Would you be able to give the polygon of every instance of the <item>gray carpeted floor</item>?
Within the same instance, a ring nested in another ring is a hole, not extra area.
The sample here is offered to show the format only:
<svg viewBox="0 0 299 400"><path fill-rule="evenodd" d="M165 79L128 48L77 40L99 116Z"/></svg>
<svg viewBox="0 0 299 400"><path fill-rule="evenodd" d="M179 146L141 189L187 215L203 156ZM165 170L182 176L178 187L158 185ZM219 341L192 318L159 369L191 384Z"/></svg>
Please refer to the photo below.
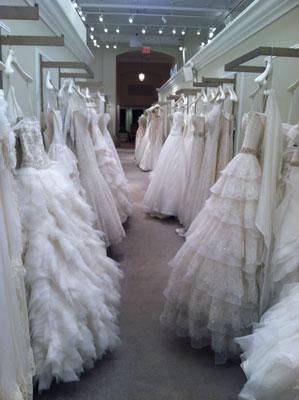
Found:
<svg viewBox="0 0 299 400"><path fill-rule="evenodd" d="M163 293L170 271L168 263L183 242L175 233L175 229L178 225L175 220L162 220L152 219L143 212L142 199L148 183L148 174L141 171L134 165L132 150L120 150L120 154L129 183L134 203L134 213L126 225L127 237L122 244L113 249L111 255L120 262L125 275L123 282L122 303L120 322L122 345L118 350L99 361L93 369L83 374L79 382L55 385L51 389L36 398L40 400L185 400L237 400L239 392L244 382L244 376L239 366L232 363L219 367L214 365L212 352L207 349L200 351L191 348L188 340L177 338L174 334L163 329L160 324L159 317L163 304Z"/></svg>

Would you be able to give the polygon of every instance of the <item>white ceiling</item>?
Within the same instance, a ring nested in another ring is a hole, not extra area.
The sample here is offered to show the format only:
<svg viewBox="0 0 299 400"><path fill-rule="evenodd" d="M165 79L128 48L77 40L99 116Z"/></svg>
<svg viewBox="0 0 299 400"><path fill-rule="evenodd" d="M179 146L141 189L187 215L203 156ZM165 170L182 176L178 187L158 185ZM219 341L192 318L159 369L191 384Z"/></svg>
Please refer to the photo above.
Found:
<svg viewBox="0 0 299 400"><path fill-rule="evenodd" d="M77 2L86 19L86 24L95 28L95 36L100 42L111 43L124 43L128 44L130 37L138 33L143 39L144 45L171 45L178 46L191 38L192 36L197 37L197 30L201 31L199 38L200 41L207 41L210 27L217 28L215 34L225 26L225 21L231 17L233 18L247 7L253 0L130 0L126 1L122 0L78 0ZM132 24L129 23L129 16L133 16L134 20ZM99 22L99 15L103 15L103 22ZM183 30L187 31L185 37L180 33ZM146 29L146 35L142 34L142 28ZM118 35L116 32L116 27L121 31ZM104 33L104 28L108 28L108 33ZM159 29L163 30L163 34L159 34ZM175 27L176 35L172 32Z"/></svg>

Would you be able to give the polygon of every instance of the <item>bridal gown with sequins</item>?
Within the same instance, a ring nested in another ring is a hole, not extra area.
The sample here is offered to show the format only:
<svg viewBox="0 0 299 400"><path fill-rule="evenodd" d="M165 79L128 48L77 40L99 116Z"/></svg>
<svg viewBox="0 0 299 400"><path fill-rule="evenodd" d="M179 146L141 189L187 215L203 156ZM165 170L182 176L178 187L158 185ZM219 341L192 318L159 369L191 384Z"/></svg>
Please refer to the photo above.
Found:
<svg viewBox="0 0 299 400"><path fill-rule="evenodd" d="M21 216L24 240L24 263L26 271L26 281L32 344L36 365L36 376L39 383L39 390L48 389L53 380L66 382L78 380L84 369L92 367L95 360L119 344L117 319L119 299L119 281L121 274L116 263L107 257L104 241L100 238L104 235L93 228L94 216L90 207L80 195L72 182L61 169L61 164L50 160L44 150L42 137L38 121L33 118L24 118L13 128L20 139L22 147L22 165L17 174Z"/></svg>
<svg viewBox="0 0 299 400"><path fill-rule="evenodd" d="M255 225L255 218L260 189L261 169L256 155L265 124L265 115L256 113L248 113L246 120L245 137L242 149L222 172L221 176L211 189L211 194L204 207L193 223L193 230L170 264L173 268L165 292L166 303L161 318L161 322L182 336L189 336L194 347L199 348L209 345L215 351L215 363L224 363L227 358L239 356L239 349L232 339L249 332L252 324L258 320L258 301L257 272L260 261L263 241Z"/></svg>
<svg viewBox="0 0 299 400"><path fill-rule="evenodd" d="M182 202L187 178L187 162L185 154L183 131L184 116L182 112L176 111L173 117L173 125L171 131L162 148L156 167L152 174L150 183L144 197L144 205L147 211L153 214L168 216L178 216L180 207Z"/></svg>
<svg viewBox="0 0 299 400"><path fill-rule="evenodd" d="M14 134L8 121L8 106L0 89L0 328L0 400L32 400L34 367L32 351L30 343L28 314L24 280L25 272L21 257L22 253L21 224L17 201L17 187L12 173L16 165L15 144Z"/></svg>

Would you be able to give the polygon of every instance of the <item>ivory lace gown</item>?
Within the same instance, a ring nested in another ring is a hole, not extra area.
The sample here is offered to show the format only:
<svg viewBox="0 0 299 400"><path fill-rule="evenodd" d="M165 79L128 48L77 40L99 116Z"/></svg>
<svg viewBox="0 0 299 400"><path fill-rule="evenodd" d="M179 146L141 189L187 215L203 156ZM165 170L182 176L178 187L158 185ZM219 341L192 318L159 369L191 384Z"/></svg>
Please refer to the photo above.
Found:
<svg viewBox="0 0 299 400"><path fill-rule="evenodd" d="M224 363L227 358L238 356L239 350L233 339L250 331L252 323L258 321L258 310L257 269L260 263L263 241L255 225L255 217L259 195L261 171L256 155L264 129L265 115L251 112L247 116L244 142L241 150L222 172L221 176L211 189L211 196L193 223L193 230L170 264L173 268L171 275L164 293L166 300L161 320L164 325L175 330L179 336L190 336L193 346L199 348L209 345L215 351L215 363Z"/></svg>
<svg viewBox="0 0 299 400"><path fill-rule="evenodd" d="M136 133L135 146L135 158L137 166L140 162L144 151L144 140L143 140L146 128L146 117L145 115L141 115L138 120L138 128Z"/></svg>
<svg viewBox="0 0 299 400"><path fill-rule="evenodd" d="M150 183L144 197L144 205L147 211L153 214L159 214L167 216L178 216L182 201L187 178L187 169L184 145L183 130L184 116L182 112L176 111L173 117L173 125L171 131L164 144L160 154L158 162L155 169L152 174Z"/></svg>
<svg viewBox="0 0 299 400"><path fill-rule="evenodd" d="M34 367L32 350L30 344L28 313L24 279L25 272L21 258L22 254L21 226L17 200L17 188L12 172L16 163L14 134L10 127L7 116L7 104L3 96L4 92L0 91L0 325L1 329L0 340L0 400L32 400Z"/></svg>
<svg viewBox="0 0 299 400"><path fill-rule="evenodd" d="M17 175L24 240L24 263L26 270L26 281L28 297L28 304L32 343L36 365L36 376L39 383L39 391L50 387L52 380L69 382L77 380L84 369L92 367L95 360L119 344L117 320L117 309L119 302L119 281L121 274L116 263L107 257L104 243L99 232L93 229L94 216L91 209L78 193L71 180L61 173L61 164L49 160L44 150L42 138L38 121L32 118L25 118L14 127L20 138L22 146L22 166Z"/></svg>
<svg viewBox="0 0 299 400"><path fill-rule="evenodd" d="M192 124L193 128L191 129L189 128L192 133L193 137L192 141L189 139L192 144L190 158L187 162L189 166L188 171L188 175L186 187L184 195L183 200L180 207L179 218L181 224L185 227L188 228L196 216L194 215L196 196L197 187L199 182L201 172L202 162L204 153L204 149L205 121L205 116L201 114L202 115L197 116L192 114L187 118L189 119L188 124Z"/></svg>
<svg viewBox="0 0 299 400"><path fill-rule="evenodd" d="M81 183L86 193L86 197L89 203L92 207L95 213L96 219L96 227L106 234L105 239L107 246L119 243L125 237L125 233L121 223L121 220L112 194L109 187L104 178L98 166L94 147L89 130L91 122L91 113L87 110L73 112L73 125L76 147L76 153L78 161Z"/></svg>
<svg viewBox="0 0 299 400"><path fill-rule="evenodd" d="M206 136L204 152L200 174L198 183L196 187L197 189L194 193L194 204L191 215L196 217L203 207L210 194L210 188L215 183L216 177L217 158L219 137L221 125L222 108L222 104L216 104L218 103L212 105L212 109L206 114Z"/></svg>
<svg viewBox="0 0 299 400"><path fill-rule="evenodd" d="M96 155L98 166L105 180L109 187L114 198L117 209L122 223L124 223L132 212L132 202L131 202L128 188L128 184L123 174L122 170L120 170L117 162L113 154L104 138L103 134L100 130L99 125L99 121L100 115L93 111L91 115L91 128L92 138Z"/></svg>

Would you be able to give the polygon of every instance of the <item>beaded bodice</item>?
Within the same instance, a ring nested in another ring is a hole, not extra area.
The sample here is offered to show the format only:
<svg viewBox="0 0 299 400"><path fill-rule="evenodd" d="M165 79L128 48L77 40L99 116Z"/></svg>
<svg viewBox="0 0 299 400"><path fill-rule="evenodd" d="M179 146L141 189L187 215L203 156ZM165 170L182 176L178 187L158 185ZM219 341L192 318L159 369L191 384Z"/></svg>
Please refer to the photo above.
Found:
<svg viewBox="0 0 299 400"><path fill-rule="evenodd" d="M266 119L265 115L257 112L252 111L244 115L243 120L243 127L245 130L243 144L240 152L247 153L256 154L258 150L263 134L265 126Z"/></svg>
<svg viewBox="0 0 299 400"><path fill-rule="evenodd" d="M176 111L173 115L173 122L171 131L170 135L174 136L178 135L182 135L183 133L184 118L184 114L180 111Z"/></svg>
<svg viewBox="0 0 299 400"><path fill-rule="evenodd" d="M22 148L22 163L21 167L31 167L39 169L48 168L50 161L45 151L39 122L34 118L30 118L26 117L17 124L14 129L20 139Z"/></svg>

